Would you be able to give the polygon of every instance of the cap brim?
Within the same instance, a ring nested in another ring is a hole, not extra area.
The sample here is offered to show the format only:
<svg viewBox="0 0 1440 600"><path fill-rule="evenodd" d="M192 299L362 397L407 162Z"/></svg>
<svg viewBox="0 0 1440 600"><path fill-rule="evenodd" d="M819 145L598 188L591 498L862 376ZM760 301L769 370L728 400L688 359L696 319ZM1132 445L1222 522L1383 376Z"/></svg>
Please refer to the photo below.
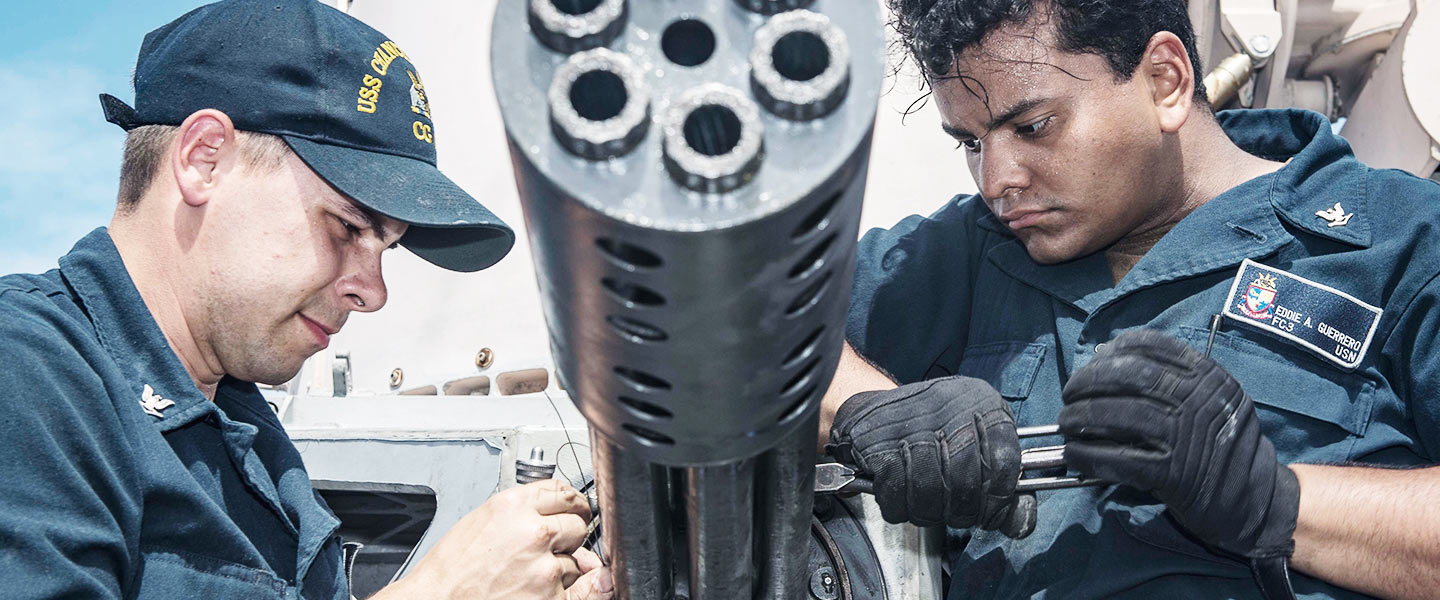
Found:
<svg viewBox="0 0 1440 600"><path fill-rule="evenodd" d="M374 211L410 225L399 243L420 257L442 268L463 272L477 271L493 265L506 255L514 243L515 237L511 228L432 165L412 158L324 144L288 135L283 137L292 150L314 171L343 194Z"/></svg>

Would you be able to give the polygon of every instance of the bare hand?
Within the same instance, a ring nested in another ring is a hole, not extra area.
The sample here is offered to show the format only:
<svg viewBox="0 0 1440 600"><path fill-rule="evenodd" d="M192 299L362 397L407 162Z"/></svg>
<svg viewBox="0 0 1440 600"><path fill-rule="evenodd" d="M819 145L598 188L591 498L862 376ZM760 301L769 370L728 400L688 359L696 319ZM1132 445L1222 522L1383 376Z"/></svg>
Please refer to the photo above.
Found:
<svg viewBox="0 0 1440 600"><path fill-rule="evenodd" d="M613 584L609 573L594 554L580 547L591 515L586 497L561 481L551 479L516 487L496 494L453 526L405 578L382 591L376 598L453 598L523 600L607 600L613 597Z"/></svg>

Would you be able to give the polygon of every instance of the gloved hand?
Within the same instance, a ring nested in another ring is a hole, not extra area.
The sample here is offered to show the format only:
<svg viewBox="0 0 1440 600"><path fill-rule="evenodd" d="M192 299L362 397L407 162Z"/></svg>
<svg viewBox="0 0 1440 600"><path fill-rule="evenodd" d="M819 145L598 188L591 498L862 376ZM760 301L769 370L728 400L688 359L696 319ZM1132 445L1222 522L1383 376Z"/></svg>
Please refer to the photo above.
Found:
<svg viewBox="0 0 1440 600"><path fill-rule="evenodd" d="M923 526L946 525L959 528L978 527L999 531L1012 538L1021 538L1034 531L1036 504L1034 494L1016 495L1014 491L1021 471L1020 450L1013 417L1006 402L985 381L961 376L909 384L892 390L855 394L837 410L827 450L842 462L854 466L860 475L872 477L875 497L885 520L894 523L909 522Z"/></svg>
<svg viewBox="0 0 1440 600"><path fill-rule="evenodd" d="M1065 457L1068 467L1093 477L1114 481L1153 493L1193 535L1219 549L1254 560L1290 556L1299 505L1299 485L1291 469L1278 463L1273 445L1262 433L1252 401L1235 379L1218 364L1181 342L1153 330L1122 334L1068 382L1062 393L1064 404L1058 424L1066 439Z"/></svg>

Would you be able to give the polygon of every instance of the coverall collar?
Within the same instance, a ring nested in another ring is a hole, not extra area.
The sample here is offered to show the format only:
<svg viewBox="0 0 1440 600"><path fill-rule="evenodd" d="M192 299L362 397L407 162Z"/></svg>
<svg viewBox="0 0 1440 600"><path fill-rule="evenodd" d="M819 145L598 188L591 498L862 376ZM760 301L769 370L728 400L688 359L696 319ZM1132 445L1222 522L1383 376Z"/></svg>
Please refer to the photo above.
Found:
<svg viewBox="0 0 1440 600"><path fill-rule="evenodd" d="M60 273L74 290L96 331L101 344L117 362L132 373L131 381L138 382L135 398L153 416L160 431L167 432L215 412L215 405L203 395L167 341L136 288L107 229L101 226L78 241L70 252L59 259Z"/></svg>

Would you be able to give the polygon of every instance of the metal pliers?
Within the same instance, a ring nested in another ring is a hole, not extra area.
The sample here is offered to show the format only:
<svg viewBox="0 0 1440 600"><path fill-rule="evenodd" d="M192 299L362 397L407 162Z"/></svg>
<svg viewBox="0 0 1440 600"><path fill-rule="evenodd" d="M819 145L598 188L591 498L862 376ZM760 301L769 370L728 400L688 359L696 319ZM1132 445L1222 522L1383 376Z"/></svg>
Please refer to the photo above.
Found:
<svg viewBox="0 0 1440 600"><path fill-rule="evenodd" d="M1026 471L1041 470L1064 467L1064 444L1021 450L1021 475L1016 487L1018 493L1067 488L1094 486L1109 483L1103 480L1072 476L1023 477ZM859 476L852 466L834 462L816 464L815 493L862 493L873 494L873 480ZM1058 424L1017 428L1017 436L1021 439L1059 435Z"/></svg>

